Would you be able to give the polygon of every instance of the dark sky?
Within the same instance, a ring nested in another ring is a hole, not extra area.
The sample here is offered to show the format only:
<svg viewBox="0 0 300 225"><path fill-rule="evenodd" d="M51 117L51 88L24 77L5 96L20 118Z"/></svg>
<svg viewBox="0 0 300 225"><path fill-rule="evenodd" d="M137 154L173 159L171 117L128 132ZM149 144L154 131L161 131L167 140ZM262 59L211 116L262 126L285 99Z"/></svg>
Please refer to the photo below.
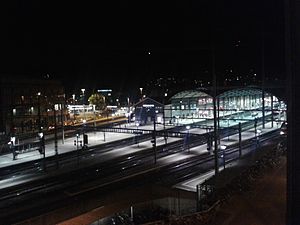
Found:
<svg viewBox="0 0 300 225"><path fill-rule="evenodd" d="M150 79L150 77L171 76L198 78L203 75L204 70L210 70L209 48L212 35L215 37L217 69L220 75L225 68L233 68L241 73L245 73L252 68L259 73L261 62L261 43L262 29L265 37L266 69L269 76L277 75L282 77L283 69L283 0L242 1L234 0L218 1L215 7L212 1L201 0L165 1L100 1L96 4L86 1L59 1L7 0L6 3L1 2L0 12L1 16L1 34L0 51L1 57L0 74L23 74L27 77L35 76L40 77L46 74L62 80L68 90L78 89L83 87L98 88L110 87L124 90L139 86Z"/></svg>

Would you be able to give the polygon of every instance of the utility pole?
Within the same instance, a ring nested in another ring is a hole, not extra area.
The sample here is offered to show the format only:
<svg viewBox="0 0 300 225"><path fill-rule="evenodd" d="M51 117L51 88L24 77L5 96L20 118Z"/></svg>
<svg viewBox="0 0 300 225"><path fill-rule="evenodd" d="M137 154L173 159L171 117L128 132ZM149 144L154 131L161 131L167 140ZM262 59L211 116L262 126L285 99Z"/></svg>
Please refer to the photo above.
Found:
<svg viewBox="0 0 300 225"><path fill-rule="evenodd" d="M242 131L241 126L241 122L239 122L239 157L243 156L242 155L242 147L241 143L242 139L241 133Z"/></svg>
<svg viewBox="0 0 300 225"><path fill-rule="evenodd" d="M62 133L62 144L64 144L64 108L63 104L60 104L61 108L60 106L61 116Z"/></svg>
<svg viewBox="0 0 300 225"><path fill-rule="evenodd" d="M212 41L212 47L211 51L212 59L212 66L213 84L213 106L214 124L214 156L215 170L215 174L218 174L219 170L218 155L218 139L217 120L217 113L216 100L217 92L216 88L217 84L215 66L215 44L213 39ZM214 37L212 37L213 38L214 40Z"/></svg>
<svg viewBox="0 0 300 225"><path fill-rule="evenodd" d="M216 21L217 11L216 13L217 1L215 0L213 2L213 7L214 7L211 19L212 20L211 37L211 60L212 66L213 86L213 106L214 126L214 158L215 174L216 176L219 172L218 153L218 139L217 120L217 105L216 107L217 86L216 69L215 56L216 32L214 32L216 29Z"/></svg>
<svg viewBox="0 0 300 225"><path fill-rule="evenodd" d="M41 92L39 92L37 93L38 97L38 132L40 133L42 131L41 124L41 108L40 110L41 106L40 108L41 105L40 100Z"/></svg>
<svg viewBox="0 0 300 225"><path fill-rule="evenodd" d="M165 123L165 97L167 97L167 93L165 91L163 98L163 122L164 136L165 144L167 144L167 138L166 131L165 128L166 130Z"/></svg>
<svg viewBox="0 0 300 225"><path fill-rule="evenodd" d="M56 114L56 109L55 104L53 108L54 112L54 134L55 142L54 140L55 153L56 157L58 155L58 151L57 140L57 129Z"/></svg>
<svg viewBox="0 0 300 225"><path fill-rule="evenodd" d="M153 137L152 141L154 152L154 162L156 165L157 161L157 156L156 141L156 114L154 115L153 126L154 126L153 133ZM154 112L155 114L155 111Z"/></svg>
<svg viewBox="0 0 300 225"><path fill-rule="evenodd" d="M262 70L261 68L262 76L262 128L265 128L265 55L264 38L263 24L262 26L261 34L262 38L262 47L261 54Z"/></svg>

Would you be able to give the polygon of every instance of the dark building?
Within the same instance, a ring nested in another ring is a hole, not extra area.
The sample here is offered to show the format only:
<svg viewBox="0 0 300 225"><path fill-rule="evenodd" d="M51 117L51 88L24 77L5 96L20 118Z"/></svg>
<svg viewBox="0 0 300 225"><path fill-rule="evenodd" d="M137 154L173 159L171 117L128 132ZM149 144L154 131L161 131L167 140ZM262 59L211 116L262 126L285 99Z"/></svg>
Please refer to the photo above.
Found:
<svg viewBox="0 0 300 225"><path fill-rule="evenodd" d="M161 123L163 122L163 104L160 103L155 100L148 97L146 97L134 105L135 111L135 120L136 124L143 125L145 125L153 122L155 117L156 122Z"/></svg>
<svg viewBox="0 0 300 225"><path fill-rule="evenodd" d="M66 116L65 110L60 110L65 108L64 105L64 89L60 82L55 80L47 80L29 79L18 77L1 76L0 81L0 130L3 135L15 135L27 133L33 133L39 131L39 129L46 130L54 124L54 115L56 118L57 122L63 121L60 119ZM54 114L54 109L56 110Z"/></svg>

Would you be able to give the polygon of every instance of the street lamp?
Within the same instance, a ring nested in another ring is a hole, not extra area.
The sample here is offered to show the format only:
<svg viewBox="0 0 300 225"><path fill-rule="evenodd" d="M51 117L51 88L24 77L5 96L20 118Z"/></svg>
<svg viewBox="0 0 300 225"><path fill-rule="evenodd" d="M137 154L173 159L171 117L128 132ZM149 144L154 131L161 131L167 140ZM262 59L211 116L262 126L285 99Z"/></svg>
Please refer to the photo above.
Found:
<svg viewBox="0 0 300 225"><path fill-rule="evenodd" d="M165 128L165 97L167 97L167 93L165 91L163 101L163 124L164 134L165 144L167 144L167 138Z"/></svg>
<svg viewBox="0 0 300 225"><path fill-rule="evenodd" d="M257 129L256 143L257 146L259 146L259 137L262 132L260 129Z"/></svg>
<svg viewBox="0 0 300 225"><path fill-rule="evenodd" d="M96 130L96 112L95 107L96 109L96 105L93 105L93 109L94 119L94 130Z"/></svg>
<svg viewBox="0 0 300 225"><path fill-rule="evenodd" d="M45 141L44 134L41 130L38 134L38 135L40 142L40 146L39 150L40 154L43 154L43 165L45 171L46 168L46 164L45 157L46 159L45 154Z"/></svg>
<svg viewBox="0 0 300 225"><path fill-rule="evenodd" d="M41 114L40 109L41 111L40 107L41 105L40 100L41 92L39 92L37 93L38 99L38 124L39 128L38 126L38 131L41 132Z"/></svg>
<svg viewBox="0 0 300 225"><path fill-rule="evenodd" d="M74 118L74 123L76 121L75 114L75 94L72 94L73 102L73 112L74 116L73 114Z"/></svg>
<svg viewBox="0 0 300 225"><path fill-rule="evenodd" d="M127 110L128 115L128 119L127 123L131 122L130 121L130 101L129 97L127 97L128 111Z"/></svg>
<svg viewBox="0 0 300 225"><path fill-rule="evenodd" d="M225 157L225 151L227 147L226 145L220 145L220 148L222 151L223 156L222 154L223 162L223 167L225 170L225 162L226 164Z"/></svg>
<svg viewBox="0 0 300 225"><path fill-rule="evenodd" d="M137 129L136 134L136 142L138 147L139 147L138 136L138 132L139 128L138 128L140 124L137 122L136 125Z"/></svg>
<svg viewBox="0 0 300 225"><path fill-rule="evenodd" d="M188 125L186 126L187 132L187 140L188 152L190 152L189 145L189 135L190 125Z"/></svg>
<svg viewBox="0 0 300 225"><path fill-rule="evenodd" d="M142 87L138 88L140 89L141 97L142 100L143 98L143 93L142 92L143 88Z"/></svg>
<svg viewBox="0 0 300 225"><path fill-rule="evenodd" d="M84 100L85 96L85 89L83 88L81 89L82 93L82 100L83 108L84 118L86 121L85 112L85 101L84 103L85 99Z"/></svg>

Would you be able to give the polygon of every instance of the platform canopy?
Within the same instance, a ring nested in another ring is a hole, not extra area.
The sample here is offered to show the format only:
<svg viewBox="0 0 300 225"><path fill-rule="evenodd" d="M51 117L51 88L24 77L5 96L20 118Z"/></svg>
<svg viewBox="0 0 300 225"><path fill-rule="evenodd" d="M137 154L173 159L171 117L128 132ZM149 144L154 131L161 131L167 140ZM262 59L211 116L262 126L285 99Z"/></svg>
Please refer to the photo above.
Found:
<svg viewBox="0 0 300 225"><path fill-rule="evenodd" d="M179 99L194 98L207 97L211 97L211 96L204 92L199 90L184 90L186 91L182 91L178 93L171 97L171 100Z"/></svg>
<svg viewBox="0 0 300 225"><path fill-rule="evenodd" d="M253 96L262 95L262 89L261 89L257 87L247 87L243 88L233 89L225 92L217 96L217 98L225 98L234 97L249 96ZM266 97L267 96L270 96L271 94L267 92L265 92Z"/></svg>

